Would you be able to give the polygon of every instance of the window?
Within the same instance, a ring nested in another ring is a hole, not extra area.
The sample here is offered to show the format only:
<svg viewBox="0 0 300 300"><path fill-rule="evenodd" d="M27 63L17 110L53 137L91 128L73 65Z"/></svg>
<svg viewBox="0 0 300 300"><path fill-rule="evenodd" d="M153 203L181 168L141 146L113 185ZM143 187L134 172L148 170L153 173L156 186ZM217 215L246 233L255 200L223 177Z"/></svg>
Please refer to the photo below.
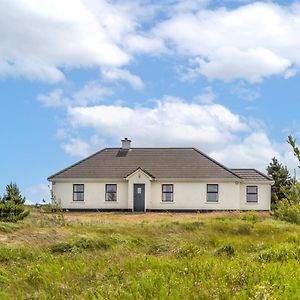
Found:
<svg viewBox="0 0 300 300"><path fill-rule="evenodd" d="M73 201L84 201L84 184L73 184Z"/></svg>
<svg viewBox="0 0 300 300"><path fill-rule="evenodd" d="M117 201L117 184L106 184L106 190L105 197L105 201Z"/></svg>
<svg viewBox="0 0 300 300"><path fill-rule="evenodd" d="M207 202L218 202L218 184L207 184Z"/></svg>
<svg viewBox="0 0 300 300"><path fill-rule="evenodd" d="M247 191L247 195L246 198L247 202L258 202L258 187L256 186L248 186L246 187Z"/></svg>
<svg viewBox="0 0 300 300"><path fill-rule="evenodd" d="M173 202L173 184L163 184L162 187L162 201L165 202Z"/></svg>

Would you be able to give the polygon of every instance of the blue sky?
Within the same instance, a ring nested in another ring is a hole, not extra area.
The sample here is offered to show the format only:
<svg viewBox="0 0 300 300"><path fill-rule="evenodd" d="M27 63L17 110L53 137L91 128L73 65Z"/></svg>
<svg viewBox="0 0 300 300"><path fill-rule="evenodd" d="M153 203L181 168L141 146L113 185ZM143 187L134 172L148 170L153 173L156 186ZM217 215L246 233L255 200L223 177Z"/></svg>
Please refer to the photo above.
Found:
<svg viewBox="0 0 300 300"><path fill-rule="evenodd" d="M47 176L104 147L119 147L121 138L126 136L132 139L133 146L145 147L166 146L195 146L230 167L254 167L263 171L274 155L292 170L298 165L286 141L288 133L299 138L300 42L300 1L222 1L196 0L136 1L62 0L58 1L0 0L0 10L7 12L0 20L0 43L1 137L1 153L0 193L4 192L5 185L11 181L17 182L25 196L34 203L49 198Z"/></svg>

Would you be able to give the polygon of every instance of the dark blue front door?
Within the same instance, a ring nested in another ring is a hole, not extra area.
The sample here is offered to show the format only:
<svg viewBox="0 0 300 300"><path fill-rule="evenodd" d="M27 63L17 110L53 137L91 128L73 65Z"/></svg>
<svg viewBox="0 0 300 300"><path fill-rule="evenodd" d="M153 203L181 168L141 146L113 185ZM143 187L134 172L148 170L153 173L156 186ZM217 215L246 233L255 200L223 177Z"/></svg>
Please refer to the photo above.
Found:
<svg viewBox="0 0 300 300"><path fill-rule="evenodd" d="M140 212L138 211L144 212L145 210L145 184L134 184L134 211Z"/></svg>

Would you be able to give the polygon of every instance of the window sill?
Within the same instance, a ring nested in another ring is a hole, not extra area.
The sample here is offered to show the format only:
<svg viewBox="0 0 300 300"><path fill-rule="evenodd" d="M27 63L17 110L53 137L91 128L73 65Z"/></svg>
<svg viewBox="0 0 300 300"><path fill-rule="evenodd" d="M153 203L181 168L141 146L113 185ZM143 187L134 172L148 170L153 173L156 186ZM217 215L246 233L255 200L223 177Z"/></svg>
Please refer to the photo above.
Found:
<svg viewBox="0 0 300 300"><path fill-rule="evenodd" d="M259 203L257 202L259 201L255 202L245 202L246 205L253 205L254 203L254 205Z"/></svg>
<svg viewBox="0 0 300 300"><path fill-rule="evenodd" d="M205 204L220 204L220 201L205 201Z"/></svg>
<svg viewBox="0 0 300 300"><path fill-rule="evenodd" d="M160 201L161 204L173 204L176 202L172 201Z"/></svg>
<svg viewBox="0 0 300 300"><path fill-rule="evenodd" d="M120 202L118 201L103 201L103 203L110 204L117 204Z"/></svg>

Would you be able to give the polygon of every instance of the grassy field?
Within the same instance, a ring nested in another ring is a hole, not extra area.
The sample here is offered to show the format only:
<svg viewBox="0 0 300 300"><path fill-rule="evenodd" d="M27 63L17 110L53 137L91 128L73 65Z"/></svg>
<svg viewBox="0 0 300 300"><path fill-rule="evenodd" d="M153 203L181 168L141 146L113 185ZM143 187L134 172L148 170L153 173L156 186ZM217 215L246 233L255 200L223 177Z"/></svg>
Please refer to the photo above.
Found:
<svg viewBox="0 0 300 300"><path fill-rule="evenodd" d="M57 222L52 217L33 210L30 216L22 223L16 224L0 223L0 299L232 299L300 299L300 227L272 219L267 213L230 213L188 214L155 213L140 214L110 213L66 214L64 223Z"/></svg>

